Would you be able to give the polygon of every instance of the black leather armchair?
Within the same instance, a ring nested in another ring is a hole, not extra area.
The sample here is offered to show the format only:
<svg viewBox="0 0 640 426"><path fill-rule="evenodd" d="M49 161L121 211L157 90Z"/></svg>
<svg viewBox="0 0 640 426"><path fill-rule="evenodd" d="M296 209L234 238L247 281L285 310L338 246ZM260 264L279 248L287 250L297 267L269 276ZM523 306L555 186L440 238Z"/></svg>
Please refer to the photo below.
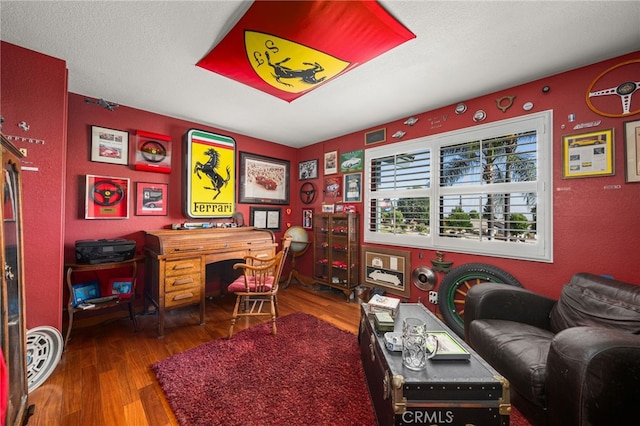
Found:
<svg viewBox="0 0 640 426"><path fill-rule="evenodd" d="M637 416L640 400L640 285L630 284L586 273L580 273L573 276L570 283L564 286L558 301L534 293L525 289L503 284L487 283L473 287L469 292L465 302L465 339L478 353L510 382L512 403L535 425L604 425L625 424Z"/></svg>

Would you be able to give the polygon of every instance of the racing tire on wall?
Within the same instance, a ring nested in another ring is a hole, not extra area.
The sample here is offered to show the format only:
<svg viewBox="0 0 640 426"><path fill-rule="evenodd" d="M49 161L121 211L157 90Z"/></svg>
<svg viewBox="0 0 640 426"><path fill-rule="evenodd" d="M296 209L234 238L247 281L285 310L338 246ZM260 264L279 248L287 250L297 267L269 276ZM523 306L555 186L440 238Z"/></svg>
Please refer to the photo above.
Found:
<svg viewBox="0 0 640 426"><path fill-rule="evenodd" d="M461 265L451 270L444 278L438 290L438 303L440 307L440 312L446 325L450 327L459 337L464 338L464 309L465 299L468 292L473 286L488 282L501 283L519 287L523 287L521 283L514 277L510 274L502 269L492 265L480 263L470 263Z"/></svg>

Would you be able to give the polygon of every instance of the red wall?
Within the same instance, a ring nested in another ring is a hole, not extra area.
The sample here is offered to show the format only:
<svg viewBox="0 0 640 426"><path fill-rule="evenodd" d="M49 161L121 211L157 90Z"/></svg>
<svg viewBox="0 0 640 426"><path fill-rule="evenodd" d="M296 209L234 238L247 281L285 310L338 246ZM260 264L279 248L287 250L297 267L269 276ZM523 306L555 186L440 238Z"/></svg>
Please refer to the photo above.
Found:
<svg viewBox="0 0 640 426"><path fill-rule="evenodd" d="M632 54L546 78L509 89L469 100L461 99L468 107L466 114L455 115L455 104L432 111L414 114L420 120L412 127L403 124L407 117L300 149L298 156L301 161L317 158L322 165L323 153L336 150L340 153L364 148L364 133L384 127L387 131L387 144L396 142L391 136L398 130L407 132L402 141L474 126L473 115L478 109L486 110L487 118L482 124L527 114L522 107L525 102L533 102L534 106L530 113L553 109L553 194L554 263L545 263L445 252L445 260L454 262L453 266L474 262L488 263L501 267L519 279L525 287L556 298L561 287L575 273L581 271L611 275L618 279L640 284L637 274L637 240L640 236L640 183L625 183L625 151L623 121L640 119L639 113L621 118L610 118L598 115L589 109L585 101L586 91L596 77L609 68L622 62L633 59L640 62L640 51ZM574 179L562 179L562 136L609 128L614 128L615 154L615 176ZM616 86L626 81L637 81L640 74L640 64L619 68L606 87ZM436 259L434 250L412 248L412 268L431 265L430 259ZM496 100L504 96L515 96L513 106L504 113L496 107ZM622 112L619 96L611 96L606 111ZM410 300L429 300L425 293L412 286ZM598 126L574 130L574 125L602 120ZM631 111L640 109L640 91L634 95ZM311 268L310 254L298 262L304 267ZM313 181L321 189L323 178L321 169L319 178ZM321 195L312 206L319 211L322 201ZM568 114L575 114L575 122L568 122ZM546 85L550 90L546 93L542 90ZM444 277L439 272L438 283ZM364 204L360 203L356 207L361 210Z"/></svg>
<svg viewBox="0 0 640 426"><path fill-rule="evenodd" d="M68 158L66 184L68 196L66 200L65 259L73 261L75 241L81 239L104 238L127 238L136 240L138 251L142 250L144 242L143 231L169 227L174 223L181 223L187 220L183 214L182 199L185 182L183 166L183 136L191 127L235 138L237 156L242 151L289 160L296 166L296 150L288 147L198 124L127 107L121 106L112 111L94 104L85 103L85 96L69 93ZM172 141L172 170L170 174L136 171L132 165L127 166L90 161L91 153L91 125L115 129L128 132L130 139L130 158L133 158L132 149L136 130L140 130L170 136ZM84 220L85 180L86 174L129 178L131 187L130 216L125 220ZM169 184L168 216L135 216L135 182L153 182ZM237 210L243 213L246 223L249 223L249 204L237 204ZM203 220L188 219L195 222Z"/></svg>
<svg viewBox="0 0 640 426"><path fill-rule="evenodd" d="M504 268L518 278L527 288L555 297L573 273L583 271L612 275L616 278L637 283L635 242L640 226L640 184L625 184L623 121L640 118L637 114L623 118L607 118L590 111L585 102L585 90L602 71L623 61L640 57L639 52L462 102L468 105L467 114L455 115L453 105L415 115L420 121L411 128L402 123L408 117L297 150L276 144L189 122L122 106L112 112L98 106L85 103L82 95L66 94L66 69L63 61L2 42L2 95L1 104L5 134L19 133L15 124L23 119L32 125L29 136L46 140L44 145L27 144L29 158L40 171L24 173L25 245L27 288L27 324L30 329L38 325L51 325L61 328L63 261L74 260L74 242L79 239L126 237L136 240L141 250L143 242L143 230L156 229L187 220L182 215L183 170L182 137L188 129L195 128L231 136L236 140L238 150L291 160L290 206L282 206L283 224L301 225L301 203L297 194L301 185L297 178L298 161L317 158L321 165L324 152L335 150L342 152L364 148L364 132L387 127L387 140L397 129L407 132L402 141L476 125L472 120L473 112L483 108L487 113L486 123L525 114L521 106L529 100L535 105L532 112L553 109L554 221L554 263L546 263L447 253L445 259L453 261L455 266L470 262L485 262ZM136 182L169 183L169 216L135 216L132 202L130 219L124 220L84 220L84 177L86 173L129 178L134 188ZM132 137L137 129L171 136L173 143L172 174L135 171L131 166L90 162L90 132L93 125L128 131ZM563 135L608 128L614 128L616 174L609 177L563 180L561 143ZM430 264L436 253L428 249L412 249L412 267ZM496 98L516 95L513 107L503 113L496 106ZM297 263L302 273L311 276L312 256L310 251ZM602 120L597 127L574 130L575 124ZM617 76L616 85L626 80L637 81L637 73ZM413 286L411 300L427 299L426 295ZM248 224L250 205L237 204ZM637 92L631 110L639 109L640 96ZM313 206L318 212L323 198L321 192ZM322 171L320 166L320 177L313 182L321 189ZM575 122L568 122L568 114L575 114ZM545 85L550 91L542 93Z"/></svg>
<svg viewBox="0 0 640 426"><path fill-rule="evenodd" d="M63 239L65 187L64 181L67 153L66 145L67 141L66 135L67 69L64 61L10 44L1 41L0 113L6 121L2 125L2 131L16 146L27 150L27 156L23 159L22 164L35 170L25 170L22 175L23 190L24 252L27 329L47 324L60 328L62 315L62 290L61 279L63 262L61 244ZM22 130L17 124L24 120L30 128L26 131Z"/></svg>

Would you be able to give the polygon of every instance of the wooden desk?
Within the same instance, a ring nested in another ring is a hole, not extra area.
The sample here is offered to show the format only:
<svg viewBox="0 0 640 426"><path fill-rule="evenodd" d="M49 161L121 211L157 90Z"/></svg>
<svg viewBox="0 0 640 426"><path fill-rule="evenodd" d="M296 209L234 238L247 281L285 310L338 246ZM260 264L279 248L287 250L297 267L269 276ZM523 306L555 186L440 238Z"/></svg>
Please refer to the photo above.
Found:
<svg viewBox="0 0 640 426"><path fill-rule="evenodd" d="M146 263L145 308L147 300L156 307L158 314L158 337L163 337L165 324L165 310L197 304L200 304L200 325L204 323L206 273L206 264L227 260L237 259L241 262L245 255L260 256L274 256L276 247L274 234L270 231L251 227L242 227L238 228L230 228L146 231L145 240Z"/></svg>
<svg viewBox="0 0 640 426"><path fill-rule="evenodd" d="M67 305L69 321L64 344L65 349L69 340L73 323L74 315L77 312L84 312L85 310L73 306L73 274L80 272L96 271L131 267L131 272L130 276L132 279L131 298L124 298L98 304L94 307L86 310L93 311L118 306L121 302L128 304L130 318L133 322L134 328L137 332L137 326L134 309L136 279L137 277L137 263L143 260L144 256L137 256L129 260L118 262L112 262L97 264L79 264L73 263L69 264L65 264L66 274L66 280L69 291L69 300Z"/></svg>

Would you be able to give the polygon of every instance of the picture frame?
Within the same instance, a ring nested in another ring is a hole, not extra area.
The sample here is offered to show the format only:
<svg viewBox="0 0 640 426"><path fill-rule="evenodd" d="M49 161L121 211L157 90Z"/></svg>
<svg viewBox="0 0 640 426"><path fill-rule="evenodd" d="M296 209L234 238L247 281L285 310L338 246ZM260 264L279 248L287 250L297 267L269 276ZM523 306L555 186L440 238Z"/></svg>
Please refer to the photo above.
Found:
<svg viewBox="0 0 640 426"><path fill-rule="evenodd" d="M563 136L562 140L563 160L563 179L573 178L607 176L615 175L614 162L614 129L610 129L600 130L577 134Z"/></svg>
<svg viewBox="0 0 640 426"><path fill-rule="evenodd" d="M346 203L362 202L362 182L363 176L362 172L357 173L345 174L343 178L344 178L343 189L344 194L343 201Z"/></svg>
<svg viewBox="0 0 640 426"><path fill-rule="evenodd" d="M313 209L302 209L302 227L305 229L309 230L313 229Z"/></svg>
<svg viewBox="0 0 640 426"><path fill-rule="evenodd" d="M134 166L135 170L169 174L171 172L172 142L170 136L137 130L135 136L135 155Z"/></svg>
<svg viewBox="0 0 640 426"><path fill-rule="evenodd" d="M135 214L139 216L166 216L168 213L168 184L161 183L141 182L136 182L136 210Z"/></svg>
<svg viewBox="0 0 640 426"><path fill-rule="evenodd" d="M130 278L110 278L109 283L109 287L110 295L117 295L121 298L132 298L133 283L133 279L129 277Z"/></svg>
<svg viewBox="0 0 640 426"><path fill-rule="evenodd" d="M290 161L243 152L240 153L239 203L267 204L289 204L289 189Z"/></svg>
<svg viewBox="0 0 640 426"><path fill-rule="evenodd" d="M96 298L101 296L99 281L97 280L87 282L83 283L79 283L73 284L72 289L72 304L74 308L81 304L86 300Z"/></svg>
<svg viewBox="0 0 640 426"><path fill-rule="evenodd" d="M303 161L299 163L299 180L307 180L314 179L318 178L318 159L309 160Z"/></svg>
<svg viewBox="0 0 640 426"><path fill-rule="evenodd" d="M324 153L324 175L329 175L334 174L338 172L338 150Z"/></svg>
<svg viewBox="0 0 640 426"><path fill-rule="evenodd" d="M85 219L129 219L129 179L125 178L91 175L86 175L85 180Z"/></svg>
<svg viewBox="0 0 640 426"><path fill-rule="evenodd" d="M364 284L370 286L384 289L385 291L402 297L409 298L410 294L411 267L410 262L411 257L409 251L391 249L368 246L362 246L362 269Z"/></svg>
<svg viewBox="0 0 640 426"><path fill-rule="evenodd" d="M335 205L333 204L323 204L322 207L322 212L325 213L334 213L335 209Z"/></svg>
<svg viewBox="0 0 640 426"><path fill-rule="evenodd" d="M364 156L364 150L360 149L340 154L340 172L345 173L354 172L363 170Z"/></svg>
<svg viewBox="0 0 640 426"><path fill-rule="evenodd" d="M364 144L369 145L384 142L386 141L386 128L382 128L368 132L366 132L364 136Z"/></svg>
<svg viewBox="0 0 640 426"><path fill-rule="evenodd" d="M336 198L340 196L342 192L342 188L343 179L339 176L328 177L324 178L324 189L323 187L324 199L330 198L335 202Z"/></svg>
<svg viewBox="0 0 640 426"><path fill-rule="evenodd" d="M279 231L281 228L281 208L270 208L250 207L250 225L260 229L266 229L275 231Z"/></svg>
<svg viewBox="0 0 640 426"><path fill-rule="evenodd" d="M124 165L128 165L128 155L129 137L128 132L102 127L95 126L91 126L91 161Z"/></svg>
<svg viewBox="0 0 640 426"><path fill-rule="evenodd" d="M624 122L625 151L626 169L626 183L636 182L640 182L640 120L636 120L634 121L630 121Z"/></svg>

